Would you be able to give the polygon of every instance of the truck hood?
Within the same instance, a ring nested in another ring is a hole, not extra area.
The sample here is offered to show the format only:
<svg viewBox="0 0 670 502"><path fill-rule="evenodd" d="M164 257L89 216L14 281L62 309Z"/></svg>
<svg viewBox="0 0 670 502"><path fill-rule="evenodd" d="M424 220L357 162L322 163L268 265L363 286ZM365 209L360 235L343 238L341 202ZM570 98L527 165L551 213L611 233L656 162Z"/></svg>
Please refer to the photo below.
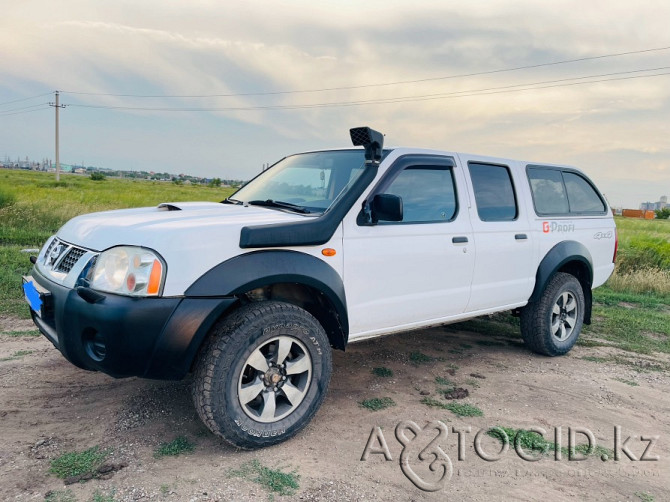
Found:
<svg viewBox="0 0 670 502"><path fill-rule="evenodd" d="M71 244L95 251L103 251L114 246L127 245L147 247L157 252L165 259L168 271L163 295L180 295L199 277L214 266L240 253L239 242L241 227L248 226L297 221L312 217L259 206L247 206L206 202L178 202L164 204L154 207L118 210L95 213L75 217L64 225L57 234L60 239Z"/></svg>
<svg viewBox="0 0 670 502"><path fill-rule="evenodd" d="M60 239L98 252L120 244L151 247L163 242L168 235L182 240L187 238L211 242L224 234L226 240L234 239L239 240L239 231L243 226L275 223L300 220L303 216L269 208L205 202L180 202L176 203L164 203L156 207L116 210L88 214L76 217L65 224L58 233Z"/></svg>

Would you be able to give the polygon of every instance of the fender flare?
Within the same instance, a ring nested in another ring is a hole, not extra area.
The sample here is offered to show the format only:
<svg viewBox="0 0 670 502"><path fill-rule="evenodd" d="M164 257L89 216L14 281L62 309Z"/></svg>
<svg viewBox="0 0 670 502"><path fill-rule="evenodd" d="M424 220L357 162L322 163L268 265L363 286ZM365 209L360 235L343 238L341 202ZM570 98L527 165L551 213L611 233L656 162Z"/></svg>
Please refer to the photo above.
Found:
<svg viewBox="0 0 670 502"><path fill-rule="evenodd" d="M333 341L335 346L343 349L347 342L349 329L344 284L339 274L327 263L311 255L297 251L276 249L254 251L236 256L212 268L193 283L185 292L186 297L208 297L235 296L260 287L281 283L292 283L304 285L319 291L324 297L336 315L342 339ZM324 326L331 336L333 330Z"/></svg>
<svg viewBox="0 0 670 502"><path fill-rule="evenodd" d="M592 305L592 292L591 287L593 280L593 261L590 253L584 245L576 241L562 241L549 250L542 260L537 270L534 290L529 299L529 303L537 301L553 276L564 267L568 266L572 263L576 263L582 273L576 275L582 286L586 303L584 319L584 324L590 324Z"/></svg>

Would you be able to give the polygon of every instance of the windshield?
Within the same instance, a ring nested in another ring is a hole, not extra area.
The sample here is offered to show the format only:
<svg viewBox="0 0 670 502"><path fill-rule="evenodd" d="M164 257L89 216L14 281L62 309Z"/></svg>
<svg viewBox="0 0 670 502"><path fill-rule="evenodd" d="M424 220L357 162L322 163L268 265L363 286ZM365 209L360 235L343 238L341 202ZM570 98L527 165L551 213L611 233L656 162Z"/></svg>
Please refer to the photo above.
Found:
<svg viewBox="0 0 670 502"><path fill-rule="evenodd" d="M328 209L338 197L345 193L362 172L365 166L364 150L341 150L308 153L293 155L282 160L244 186L230 197L229 201L303 213L322 213Z"/></svg>

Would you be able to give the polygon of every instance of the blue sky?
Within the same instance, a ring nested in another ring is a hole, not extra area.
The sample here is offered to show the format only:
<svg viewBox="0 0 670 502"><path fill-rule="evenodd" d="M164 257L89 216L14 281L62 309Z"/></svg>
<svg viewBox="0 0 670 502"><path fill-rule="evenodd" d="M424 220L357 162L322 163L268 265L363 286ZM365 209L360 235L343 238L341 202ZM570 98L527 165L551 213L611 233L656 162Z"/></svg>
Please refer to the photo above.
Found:
<svg viewBox="0 0 670 502"><path fill-rule="evenodd" d="M265 164L297 151L348 146L348 128L367 124L385 133L387 145L416 146L575 165L588 172L614 205L632 207L670 192L670 75L491 94L366 105L287 109L257 109L264 106L294 106L450 93L658 68L670 67L670 49L515 71L394 85L368 86L374 84L436 78L670 46L667 25L670 3L663 1L560 1L404 2L388 0L321 2L136 1L28 0L4 5L0 32L0 157L54 158L54 116L53 109L19 110L52 100L52 96L7 103L60 89L62 102L69 105L61 114L61 161L113 168L178 172L227 178L251 178ZM230 110L205 112L126 110L86 108L80 105L155 108L226 108ZM189 98L138 98L95 94L189 95L235 94L227 97ZM253 96L247 94L358 86L363 88ZM669 68L619 76L643 76L670 72Z"/></svg>

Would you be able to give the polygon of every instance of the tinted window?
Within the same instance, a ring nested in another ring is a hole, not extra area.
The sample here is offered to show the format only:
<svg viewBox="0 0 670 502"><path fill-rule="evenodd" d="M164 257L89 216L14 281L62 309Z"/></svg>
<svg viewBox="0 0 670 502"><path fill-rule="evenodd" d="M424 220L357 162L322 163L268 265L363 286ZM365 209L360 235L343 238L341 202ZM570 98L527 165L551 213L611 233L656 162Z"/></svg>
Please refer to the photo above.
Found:
<svg viewBox="0 0 670 502"><path fill-rule="evenodd" d="M508 167L484 164L470 163L469 167L479 218L483 221L508 221L516 219L518 213L513 185Z"/></svg>
<svg viewBox="0 0 670 502"><path fill-rule="evenodd" d="M539 214L565 214L569 213L569 205L560 170L532 168L527 170L536 211Z"/></svg>
<svg viewBox="0 0 670 502"><path fill-rule="evenodd" d="M580 176L576 174L568 172L564 172L563 177L567 193L571 212L602 212L606 210L603 202L595 190L590 183Z"/></svg>
<svg viewBox="0 0 670 502"><path fill-rule="evenodd" d="M536 211L540 215L552 215L590 213L602 213L606 210L606 206L594 187L583 177L575 173L554 169L534 167L527 170Z"/></svg>
<svg viewBox="0 0 670 502"><path fill-rule="evenodd" d="M411 166L399 172L387 188L384 193L397 195L401 197L403 202L403 223L416 222L438 222L449 221L455 216L457 207L455 187L451 168L438 166Z"/></svg>

